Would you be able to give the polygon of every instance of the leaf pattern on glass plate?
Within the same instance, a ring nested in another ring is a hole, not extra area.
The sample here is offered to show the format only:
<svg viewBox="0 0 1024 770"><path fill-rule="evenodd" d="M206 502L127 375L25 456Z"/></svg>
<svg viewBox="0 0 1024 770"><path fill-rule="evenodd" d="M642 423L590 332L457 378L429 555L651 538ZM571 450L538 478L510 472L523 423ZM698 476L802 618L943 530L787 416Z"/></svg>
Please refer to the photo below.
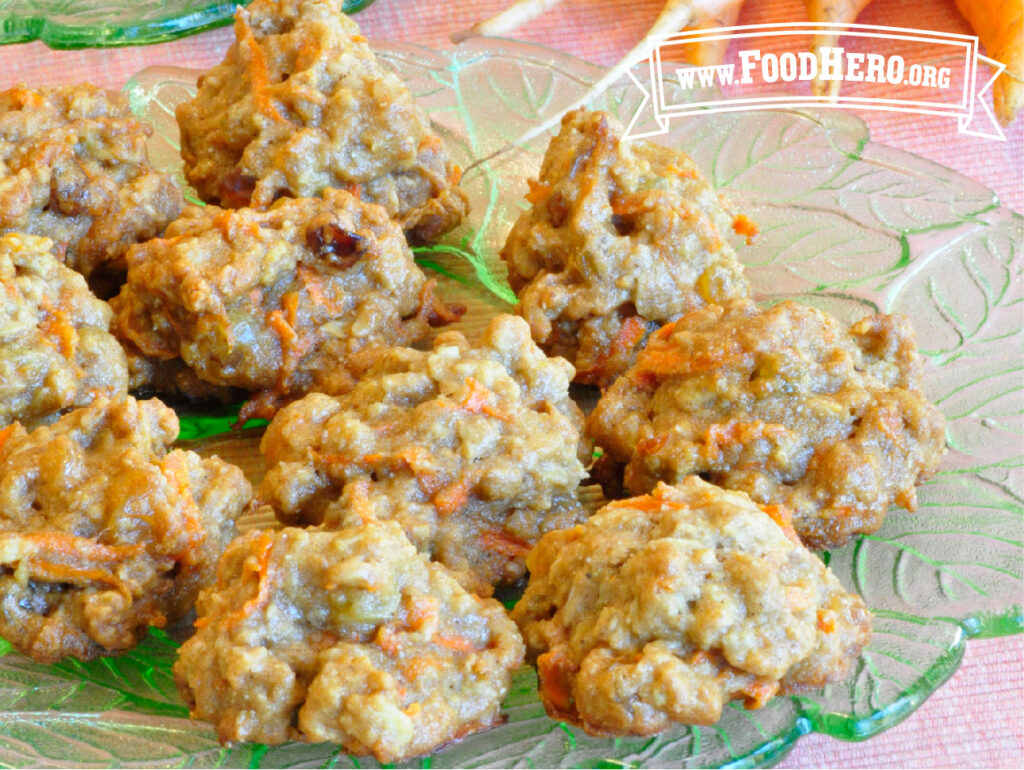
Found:
<svg viewBox="0 0 1024 770"><path fill-rule="evenodd" d="M143 642L136 648L120 656L101 658L84 663L70 658L50 665L36 663L20 655L11 654L0 657L0 703L8 719L13 712L25 713L49 710L72 711L101 711L117 709L172 716L187 717L188 712L181 700L171 674L178 644L160 630L152 629Z"/></svg>
<svg viewBox="0 0 1024 770"><path fill-rule="evenodd" d="M174 39L206 29L229 24L237 6L247 4L250 0L0 0L0 44L40 40L53 48L106 47L155 43ZM344 6L347 13L353 13L371 4L374 0L345 0Z"/></svg>
<svg viewBox="0 0 1024 770"><path fill-rule="evenodd" d="M1022 492L1021 279L1022 218L998 206L989 190L920 158L870 143L863 122L843 112L779 111L677 119L662 141L688 151L735 205L760 224L762 233L753 245L739 250L760 299L793 297L851 320L869 312L904 312L913 319L927 363L926 388L948 418L949 453L940 472L920 490L917 513L893 512L879 532L824 556L844 584L862 593L875 615L875 633L848 682L814 693L776 699L757 712L731 704L716 727L683 727L649 738L598 739L546 717L535 693L535 673L525 667L517 673L504 709L508 722L406 766L759 766L777 762L800 736L813 730L844 738L864 738L899 722L955 671L969 636L1021 632ZM440 53L409 45L386 47L381 57L409 82L465 172L463 184L474 206L469 221L440 247L417 254L464 283L460 289L495 298L508 290L498 253L512 222L524 208L525 178L536 174L547 137L498 155L507 143L573 101L601 72L600 68L536 46L494 41ZM350 758L333 746L220 747L210 726L186 721L168 677L172 643L157 635L131 655L95 667L39 667L12 653L0 658L0 702L10 714L0 715L0 765L67 764L83 765L304 766L377 766L371 760ZM137 111L157 126L152 148L162 166L180 172L172 110L194 84L195 72L158 67L139 74L126 88ZM642 99L629 84L612 90L598 103L627 123ZM509 306L492 298L496 312Z"/></svg>
<svg viewBox="0 0 1024 770"><path fill-rule="evenodd" d="M938 474L919 491L920 510L915 515L892 514L878 533L858 543L853 571L858 587L874 607L872 596L884 597L893 609L958 618L971 634L992 634L1018 630L1021 623L1022 539L1021 514L1024 497L1024 462L1019 451L1024 428L1024 392L1021 388L1021 313L1024 308L1024 286L1019 249L1024 236L1021 217L1001 209L987 212L959 227L921 235L930 242L915 242L918 257L885 287L882 309L905 313L916 321L921 349L930 361L925 381L930 395L946 416L948 453Z"/></svg>

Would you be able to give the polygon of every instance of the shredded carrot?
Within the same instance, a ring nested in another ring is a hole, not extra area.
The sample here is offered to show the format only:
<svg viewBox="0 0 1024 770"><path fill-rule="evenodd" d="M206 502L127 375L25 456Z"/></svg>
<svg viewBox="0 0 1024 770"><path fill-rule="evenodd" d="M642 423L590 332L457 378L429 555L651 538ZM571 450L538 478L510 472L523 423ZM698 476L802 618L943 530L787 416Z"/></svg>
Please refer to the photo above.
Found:
<svg viewBox="0 0 1024 770"><path fill-rule="evenodd" d="M649 322L640 316L635 315L627 318L622 324L616 337L608 347L599 355L595 364L587 370L578 373L578 378L582 381L588 381L594 377L603 377L609 369L615 371L621 368L615 364L628 360L637 346L643 339L648 329Z"/></svg>
<svg viewBox="0 0 1024 770"><path fill-rule="evenodd" d="M644 192L626 193L616 192L611 197L610 204L613 213L620 216L631 217L644 212L648 209L648 205L645 201L646 196Z"/></svg>
<svg viewBox="0 0 1024 770"><path fill-rule="evenodd" d="M267 603L270 597L270 558L272 553L274 541L272 534L268 532L260 533L260 535L255 544L257 563L255 570L250 566L250 562L247 560L243 569L242 579L244 580L246 571L254 571L258 576L257 592L255 596L246 601L240 609L226 616L226 625L233 625L243 620L254 611Z"/></svg>
<svg viewBox="0 0 1024 770"><path fill-rule="evenodd" d="M674 351L660 347L653 347L649 346L642 354L637 363L639 372L650 373L664 377L676 375L688 375L715 370L738 358L740 354L738 350L734 352L717 352L707 355L684 356Z"/></svg>
<svg viewBox="0 0 1024 770"><path fill-rule="evenodd" d="M782 530L787 539L788 539L796 544L800 544L800 540L792 524L792 513L787 507L782 505L771 504L757 506L775 521Z"/></svg>
<svg viewBox="0 0 1024 770"><path fill-rule="evenodd" d="M832 610L819 609L817 613L817 623L818 629L824 633L829 634L833 633L836 627L835 620L835 614Z"/></svg>
<svg viewBox="0 0 1024 770"><path fill-rule="evenodd" d="M263 52L254 36L251 28L245 19L239 14L237 18L241 28L240 40L247 45L250 52L251 60L250 64L253 99L258 110L279 122L290 123L280 112L271 99L269 93L269 74Z"/></svg>
<svg viewBox="0 0 1024 770"><path fill-rule="evenodd" d="M789 433L788 429L781 425L772 423L767 424L759 420L750 422L738 421L732 421L724 423L715 423L709 426L704 436L706 457L721 460L724 450L753 439L763 438L772 441L777 441Z"/></svg>
<svg viewBox="0 0 1024 770"><path fill-rule="evenodd" d="M283 313L279 310L274 310L267 314L267 322L275 331L279 336L283 347L292 343L297 336L294 330L287 321Z"/></svg>
<svg viewBox="0 0 1024 770"><path fill-rule="evenodd" d="M777 691L779 686L778 682L770 682L762 680L757 680L743 688L742 693L746 696L744 707L749 710L755 710L761 708L774 696Z"/></svg>
<svg viewBox="0 0 1024 770"><path fill-rule="evenodd" d="M0 430L0 450L1 452L4 445L8 439L13 433L15 428L16 423L11 423L11 424L1 429Z"/></svg>
<svg viewBox="0 0 1024 770"><path fill-rule="evenodd" d="M77 346L78 338L77 329L69 322L65 313L59 312L53 320L52 326L48 324L43 326L44 333L50 334L52 329L59 342L59 349L61 353L65 358L70 359L74 357Z"/></svg>
<svg viewBox="0 0 1024 770"><path fill-rule="evenodd" d="M311 270L304 266L298 266L297 273L299 279L302 283L304 289L314 303L326 309L329 314L334 315L338 314L342 309L340 305L332 301L325 292L321 275Z"/></svg>
<svg viewBox="0 0 1024 770"><path fill-rule="evenodd" d="M684 510L689 508L689 504L674 500L666 499L656 494L650 494L626 499L613 501L606 504L603 508L613 510L627 508L648 512L659 510L666 507L671 509Z"/></svg>
<svg viewBox="0 0 1024 770"><path fill-rule="evenodd" d="M145 550L145 544L106 545L92 539L55 531L31 532L18 535L20 539L27 541L40 550L44 549L49 553L72 559L79 559L83 558L95 561L118 562L135 555L139 554Z"/></svg>
<svg viewBox="0 0 1024 770"><path fill-rule="evenodd" d="M697 650L691 657L689 661L689 665L698 665L712 661L711 657L706 650Z"/></svg>
<svg viewBox="0 0 1024 770"><path fill-rule="evenodd" d="M660 342L666 341L673 333L677 322L670 322L665 324L652 335L652 338Z"/></svg>
<svg viewBox="0 0 1024 770"><path fill-rule="evenodd" d="M732 446L737 443L740 430L747 424L736 421L731 421L727 423L716 423L709 426L705 434L705 443L707 454L714 456L721 457L723 450Z"/></svg>
<svg viewBox="0 0 1024 770"><path fill-rule="evenodd" d="M462 168L458 165L453 165L449 177L449 181L451 185L455 185L459 184L462 178Z"/></svg>
<svg viewBox="0 0 1024 770"><path fill-rule="evenodd" d="M212 227L220 232L224 240L229 242L234 240L236 228L244 222L235 215L237 214L231 209L225 209L213 218L211 222ZM260 230L258 223L254 221L249 221L244 223L252 236L258 237Z"/></svg>
<svg viewBox="0 0 1024 770"><path fill-rule="evenodd" d="M76 582L95 582L104 583L116 587L130 599L130 593L121 581L110 571L98 568L83 568L30 558L26 560L34 575L43 580L75 583Z"/></svg>
<svg viewBox="0 0 1024 770"><path fill-rule="evenodd" d="M536 204L542 200L550 194L552 188L549 184L532 179L526 179L529 189L524 198L532 204Z"/></svg>
<svg viewBox="0 0 1024 770"><path fill-rule="evenodd" d="M421 472L430 467L430 461L433 459L431 453L421 447L409 446L402 449L394 455L406 464L409 468L415 472Z"/></svg>
<svg viewBox="0 0 1024 770"><path fill-rule="evenodd" d="M132 601L131 592L122 580L104 564L117 564L146 550L144 544L106 545L91 539L59 532L33 532L17 535L36 552L23 558L27 566L39 579L60 582L98 582L115 587L127 600ZM83 562L93 562L87 566L78 566ZM71 564L61 563L68 560Z"/></svg>
<svg viewBox="0 0 1024 770"><path fill-rule="evenodd" d="M351 465L358 464L355 458L347 455L337 453L325 454L318 453L314 451L313 456L320 464L331 465Z"/></svg>
<svg viewBox="0 0 1024 770"><path fill-rule="evenodd" d="M425 672L436 667L436 660L428 656L417 656L402 665L402 671L406 678L414 681Z"/></svg>
<svg viewBox="0 0 1024 770"><path fill-rule="evenodd" d="M612 350L624 352L631 351L642 339L648 328L648 322L640 316L631 316L624 321L612 345Z"/></svg>
<svg viewBox="0 0 1024 770"><path fill-rule="evenodd" d="M292 291L283 295L281 300L282 306L285 311L285 317L290 326L294 327L296 323L298 311L299 297L298 292Z"/></svg>
<svg viewBox="0 0 1024 770"><path fill-rule="evenodd" d="M65 312L60 308L53 305L48 299L44 298L40 304L46 315L39 328L44 333L44 340L49 344L55 346L62 356L67 359L71 359L75 356L78 340L78 333Z"/></svg>
<svg viewBox="0 0 1024 770"><path fill-rule="evenodd" d="M43 98L41 94L30 89L14 88L9 93L15 108L32 107L40 106L43 102Z"/></svg>
<svg viewBox="0 0 1024 770"><path fill-rule="evenodd" d="M669 434L663 433L642 440L638 442L635 454L637 457L653 455L662 450L669 440Z"/></svg>
<svg viewBox="0 0 1024 770"><path fill-rule="evenodd" d="M411 718L415 718L421 711L421 704L418 702L414 702L404 709L402 709L403 713L407 716Z"/></svg>
<svg viewBox="0 0 1024 770"><path fill-rule="evenodd" d="M298 336L294 329L294 325L297 308L297 293L290 292L281 299L288 317L279 310L272 310L266 317L267 324L276 332L279 338L282 352L282 366L277 385L278 392L286 392L288 381L297 366L301 355L299 346L295 344Z"/></svg>
<svg viewBox="0 0 1024 770"><path fill-rule="evenodd" d="M392 457L391 461L399 461L412 471L419 486L424 495L432 498L445 484L443 476L431 471L433 458L430 452L420 447L409 446L403 448Z"/></svg>
<svg viewBox="0 0 1024 770"><path fill-rule="evenodd" d="M410 602L406 616L406 623L409 629L413 631L418 631L437 617L437 600L430 596L418 596Z"/></svg>
<svg viewBox="0 0 1024 770"><path fill-rule="evenodd" d="M467 377L465 381L469 391L466 397L458 406L463 410L475 414L484 414L508 422L509 417L497 410L488 403L493 392L488 389L473 377Z"/></svg>
<svg viewBox="0 0 1024 770"><path fill-rule="evenodd" d="M522 539L502 530L487 530L480 534L479 539L484 548L512 559L524 557L531 549L531 545Z"/></svg>
<svg viewBox="0 0 1024 770"><path fill-rule="evenodd" d="M693 166L688 166L684 168L680 168L674 164L670 164L666 170L668 173L682 179L695 179L699 178L699 172Z"/></svg>
<svg viewBox="0 0 1024 770"><path fill-rule="evenodd" d="M433 641L442 646L455 651L465 653L472 653L480 651L476 645L470 640L462 636L456 635L447 636L445 635L435 634Z"/></svg>
<svg viewBox="0 0 1024 770"><path fill-rule="evenodd" d="M571 683L569 677L574 667L563 651L556 649L540 655L537 660L537 667L540 693L544 701L559 712L570 713L574 710Z"/></svg>
<svg viewBox="0 0 1024 770"><path fill-rule="evenodd" d="M397 629L394 626L390 625L384 625L379 628L374 641L387 655L397 655L400 651L402 644L402 640Z"/></svg>
<svg viewBox="0 0 1024 770"><path fill-rule="evenodd" d="M468 502L471 483L461 476L457 481L444 487L433 496L432 501L441 516L448 516L462 509Z"/></svg>
<svg viewBox="0 0 1024 770"><path fill-rule="evenodd" d="M350 39L354 42L359 43L367 43L367 38L360 34L352 35Z"/></svg>
<svg viewBox="0 0 1024 770"><path fill-rule="evenodd" d="M896 446L902 446L906 443L902 435L904 426L902 417L895 411L888 409L882 412L880 416L880 423L882 431Z"/></svg>
<svg viewBox="0 0 1024 770"><path fill-rule="evenodd" d="M418 147L418 151L431 150L436 151L440 150L443 146L441 139L437 135L431 134L427 134L421 141Z"/></svg>
<svg viewBox="0 0 1024 770"><path fill-rule="evenodd" d="M735 217L733 221L733 230L738 234L744 236L748 245L752 243L756 235L760 232L758 226L754 222L744 215L740 214Z"/></svg>

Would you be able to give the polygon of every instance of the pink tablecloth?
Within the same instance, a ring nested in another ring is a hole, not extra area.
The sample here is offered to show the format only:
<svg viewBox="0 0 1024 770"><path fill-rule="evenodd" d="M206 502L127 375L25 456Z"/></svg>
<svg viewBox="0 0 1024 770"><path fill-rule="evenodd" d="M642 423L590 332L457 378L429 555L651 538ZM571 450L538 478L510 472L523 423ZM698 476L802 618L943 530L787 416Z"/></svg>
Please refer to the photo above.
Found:
<svg viewBox="0 0 1024 770"><path fill-rule="evenodd" d="M954 677L904 723L879 736L860 744L846 744L817 734L803 738L780 767L1024 767L1024 637L970 641L963 664ZM1008 132L1008 142L1002 143L957 134L955 122L943 118L895 113L862 112L875 140L915 153L952 168L994 189L1004 204L1018 211L1024 210L1024 116ZM0 48L0 63L6 83L52 84L84 79L119 88L130 74L158 62L205 68L218 60L230 37L230 29L221 29L170 44L107 51L100 55L93 51L52 52L38 44ZM568 0L518 34L524 39L555 47L600 64L611 65L646 32L663 0ZM438 48L450 47L447 33L501 9L507 0L467 0L459 3L434 0L379 0L357 18L369 38L414 42ZM950 0L879 0L863 12L858 22L971 34ZM769 3L748 2L739 24L806 20L802 0L781 0Z"/></svg>

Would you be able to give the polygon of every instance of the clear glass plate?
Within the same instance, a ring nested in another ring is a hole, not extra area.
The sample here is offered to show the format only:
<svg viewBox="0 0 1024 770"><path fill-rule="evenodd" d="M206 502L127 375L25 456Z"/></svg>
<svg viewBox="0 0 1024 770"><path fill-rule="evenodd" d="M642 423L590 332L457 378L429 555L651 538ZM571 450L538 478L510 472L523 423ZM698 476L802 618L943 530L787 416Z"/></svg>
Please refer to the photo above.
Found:
<svg viewBox="0 0 1024 770"><path fill-rule="evenodd" d="M106 47L145 44L167 41L229 23L236 7L248 4L248 0L0 0L0 44L40 40L53 48L63 49L89 47ZM345 0L345 12L353 13L371 4L374 0Z"/></svg>
<svg viewBox="0 0 1024 770"><path fill-rule="evenodd" d="M548 718L537 699L533 672L522 668L504 705L507 723L407 764L411 767L484 766L603 767L644 766L768 766L778 761L802 735L815 731L851 740L869 737L904 719L958 668L968 638L1022 632L1022 378L1022 217L1000 206L991 190L921 158L871 142L859 119L838 111L790 111L707 116L675 122L663 142L684 149L762 230L754 245L740 251L760 300L794 297L850 319L875 310L909 314L928 362L926 389L948 418L948 453L940 472L920 490L918 513L892 512L881 531L823 556L846 586L862 593L874 614L875 634L847 682L804 697L777 698L759 712L731 705L716 727L678 728L649 738L598 739ZM176 645L154 632L138 650L118 658L43 667L13 653L0 658L0 764L11 766L377 766L370 760L349 758L335 746L294 744L269 748L251 743L222 748L209 724L190 722L169 673ZM405 78L466 170L463 183L474 204L469 223L448 239L480 262L475 265L459 256L429 255L460 282L448 286L499 312L509 306L482 287L481 278L502 281L505 272L495 256L513 220L524 207L525 178L536 172L547 138L473 166L577 98L602 70L565 55L525 44L489 41L444 54L406 45L379 45L379 54ZM194 91L195 71L161 68L143 71L126 86L135 108L158 128L153 147L162 164L178 165L173 106ZM627 122L641 98L635 87L623 85L598 102ZM184 419L192 435L219 431L224 421Z"/></svg>

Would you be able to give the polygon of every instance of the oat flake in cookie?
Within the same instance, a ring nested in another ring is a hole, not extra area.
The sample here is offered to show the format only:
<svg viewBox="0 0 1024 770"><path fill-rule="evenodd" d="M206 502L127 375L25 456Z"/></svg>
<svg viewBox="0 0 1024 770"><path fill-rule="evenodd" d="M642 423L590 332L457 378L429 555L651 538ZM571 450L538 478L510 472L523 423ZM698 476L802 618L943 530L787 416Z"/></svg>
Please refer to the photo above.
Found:
<svg viewBox="0 0 1024 770"><path fill-rule="evenodd" d="M167 223L181 212L183 196L170 177L154 169L147 159L146 142L153 130L132 116L125 97L88 84L52 88L30 89L21 86L0 92L0 232L19 231L52 238L62 252L66 265L82 273L94 288L107 296L115 292L125 270L123 255L129 246L160 234Z"/></svg>
<svg viewBox="0 0 1024 770"><path fill-rule="evenodd" d="M572 525L585 517L576 495L588 450L580 439L581 413L567 395L573 368L562 359L549 359L533 344L524 321L506 314L492 320L476 347L455 331L438 335L430 352L395 347L380 355L352 391L336 398L313 393L279 411L260 444L269 468L258 493L285 523L321 524L327 528L345 527L372 519L399 521L413 544L450 568L472 589L488 596L495 584L512 582L524 575L524 556L543 532Z"/></svg>
<svg viewBox="0 0 1024 770"><path fill-rule="evenodd" d="M701 309L658 331L630 370L604 394L588 422L589 432L606 453L602 460L606 477L625 467L624 486L632 494L648 492L659 480L674 483L693 473L723 487L747 492L756 502L788 506L801 541L813 548L839 547L855 534L877 531L891 503L915 510L915 486L935 472L945 448L944 419L921 391L922 366L909 320L899 315L870 315L851 325L815 309L787 301L763 311L749 301Z"/></svg>
<svg viewBox="0 0 1024 770"><path fill-rule="evenodd" d="M323 198L281 199L267 210L191 207L169 226L165 237L134 247L129 253L128 281L112 304L116 312L115 333L130 344L130 349L154 361L152 387L179 385L186 395L211 395L211 388L237 388L255 394L248 415L271 416L278 403L310 391L340 393L352 387L354 359L372 347L415 342L427 335L430 326L454 320L461 311L436 301L432 284L416 264L401 231L380 206L363 203L346 191L328 190Z"/></svg>
<svg viewBox="0 0 1024 770"><path fill-rule="evenodd" d="M379 762L394 762L431 751L444 744L495 724L514 669L522 663L524 650L518 631L499 603L467 593L444 567L417 553L396 523L386 521L331 532L295 529L250 532L230 544L219 566L217 584L204 592L197 603L197 633L181 647L173 674L194 718L213 721L222 742L246 740L276 745L290 739L338 743L351 755L373 754Z"/></svg>
<svg viewBox="0 0 1024 770"><path fill-rule="evenodd" d="M343 0L256 0L236 13L235 39L224 60L201 77L197 96L177 109L186 177L204 200L227 207L266 206L281 196L313 197L327 188L349 188L364 200L385 206L413 242L433 242L459 222L469 207L457 183L461 172L450 160L439 137L432 133L426 116L399 78L379 63L355 23L342 13Z"/></svg>
<svg viewBox="0 0 1024 770"><path fill-rule="evenodd" d="M82 276L61 264L52 252L53 244L50 239L22 234L0 235L0 429L16 420L28 427L55 420L63 411L87 405L99 396L122 397L127 393L128 374L125 356L118 342L108 331L112 315L109 307L90 292Z"/></svg>
<svg viewBox="0 0 1024 770"><path fill-rule="evenodd" d="M52 425L27 433L18 422L0 431L0 635L18 650L41 662L53 662L70 655L83 661L135 647L150 625L161 626L185 615L191 609L199 588L213 581L216 561L234 533L234 522L251 500L251 488L240 470L216 458L202 458L193 452L169 449L179 430L174 412L156 400L137 401L129 397L122 401L103 399L68 414Z"/></svg>
<svg viewBox="0 0 1024 770"><path fill-rule="evenodd" d="M576 382L605 387L627 368L651 331L691 310L749 294L749 288L727 236L735 228L752 235L752 226L745 218L729 215L713 188L684 153L644 141L623 142L613 131L608 114L581 110L566 114L559 134L550 142L537 181L531 180L527 198L533 205L516 221L501 254L508 267L510 283L520 299L516 310L530 325L535 340L551 355L565 356L576 368Z"/></svg>
<svg viewBox="0 0 1024 770"><path fill-rule="evenodd" d="M748 708L758 708L775 695L812 690L843 678L870 638L870 616L860 597L847 591L816 556L798 543L784 509L756 506L745 494L725 491L691 476L676 487L659 485L651 495L610 503L577 528L546 534L527 558L531 582L511 615L522 629L529 657L537 662L540 697L551 717L572 722L594 735L652 734L678 723L705 725L716 723L728 701L742 698Z"/></svg>

